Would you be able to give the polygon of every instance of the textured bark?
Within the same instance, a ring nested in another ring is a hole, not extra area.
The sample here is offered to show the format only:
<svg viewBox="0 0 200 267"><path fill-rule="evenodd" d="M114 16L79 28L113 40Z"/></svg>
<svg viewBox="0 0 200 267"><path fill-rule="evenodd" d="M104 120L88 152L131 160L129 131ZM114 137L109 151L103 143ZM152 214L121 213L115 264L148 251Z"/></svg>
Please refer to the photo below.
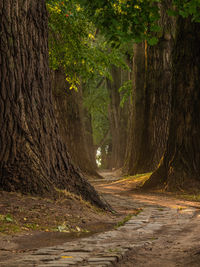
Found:
<svg viewBox="0 0 200 267"><path fill-rule="evenodd" d="M148 172L153 170L159 162L164 152L167 139L169 126L170 106L171 84L171 63L172 41L171 31L172 19L165 15L166 8L163 3L161 10L161 16L162 18L160 22L163 28L163 33L156 46L147 46L147 43L137 44L134 47L133 74L133 91L132 120L130 123L130 130L129 134L132 138L129 138L126 161L124 168L125 172L132 174ZM165 1L165 5L169 6L171 1Z"/></svg>
<svg viewBox="0 0 200 267"><path fill-rule="evenodd" d="M169 139L168 137L167 148L164 157L159 167L145 184L145 188L161 185L167 189L182 188L188 190L195 186L198 190L200 187L200 141L199 137L200 127L200 105L199 101L200 97L200 45L200 24L191 22L190 18L187 19L179 18L178 22L176 39L173 56L173 74L172 97L172 114L170 122Z"/></svg>
<svg viewBox="0 0 200 267"><path fill-rule="evenodd" d="M66 81L66 75L62 70L58 70L53 73L53 82L52 84L53 88L53 92L57 114L57 117L62 137L66 144L70 155L74 164L81 169L82 172L88 175L99 176L96 170L94 163L94 153L93 155L93 160L86 142L89 142L89 138L86 134L84 119L84 112L82 104L82 92L80 87L78 93L74 90L69 90L69 87Z"/></svg>
<svg viewBox="0 0 200 267"><path fill-rule="evenodd" d="M85 109L84 110L84 121L85 135L86 149L88 154L89 160L92 166L93 170L97 171L96 156L96 148L93 141L93 137L92 122L91 114Z"/></svg>
<svg viewBox="0 0 200 267"><path fill-rule="evenodd" d="M121 98L120 97L119 88L122 86L123 82L128 80L128 75L127 71L123 73L122 69L113 66L111 72L113 80L113 81L108 80L107 82L107 86L109 94L110 99L109 110L108 115L109 113L109 118L111 138L111 153L109 161L109 168L119 168L123 166L124 162L126 146L127 134L127 105L125 104L123 108L120 105ZM122 76L125 76L122 74L125 74L126 78Z"/></svg>
<svg viewBox="0 0 200 267"><path fill-rule="evenodd" d="M144 99L145 93L145 81L144 77L145 71L145 52L144 54L145 48L144 43L134 45L133 70L133 86L132 101L130 107L131 108L130 113L129 127L127 148L125 164L123 168L125 173L130 173L133 166L136 154L136 150L135 146L139 146L139 144L142 144L142 137L141 130L143 127L144 116L145 98ZM135 138L137 138L137 143L135 139Z"/></svg>
<svg viewBox="0 0 200 267"><path fill-rule="evenodd" d="M55 187L62 189L66 189L80 195L85 199L99 206L104 207L93 187L87 182L71 163L67 151L66 147L60 138L58 132L58 128L54 114L50 84L48 62L48 25L45 1L41 0L37 0L33 1L29 0L20 1L2 0L0 3L0 18L1 22L0 27L1 36L0 51L0 83L1 87L0 98L0 189L11 191L19 191L23 193L27 193L52 196L55 192Z"/></svg>

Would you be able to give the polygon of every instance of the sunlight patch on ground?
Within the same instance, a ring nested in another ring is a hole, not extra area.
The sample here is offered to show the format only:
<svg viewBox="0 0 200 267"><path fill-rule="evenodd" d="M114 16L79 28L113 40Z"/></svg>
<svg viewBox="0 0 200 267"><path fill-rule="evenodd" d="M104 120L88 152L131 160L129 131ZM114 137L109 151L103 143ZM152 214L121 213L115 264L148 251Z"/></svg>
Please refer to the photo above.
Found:
<svg viewBox="0 0 200 267"><path fill-rule="evenodd" d="M143 185L146 180L150 178L151 173L146 173L144 174L139 174L132 176L124 177L116 181L113 181L108 184L101 184L100 186L101 188L105 188L106 190L115 191L127 191L134 189Z"/></svg>
<svg viewBox="0 0 200 267"><path fill-rule="evenodd" d="M132 194L132 196L133 199L142 203L146 203L154 205L157 204L164 207L168 207L172 209L174 209L181 213L182 212L184 212L189 209L187 208L194 207L194 202L187 201L178 199L174 196L158 194L135 194L136 193ZM200 207L200 203L195 202L195 207Z"/></svg>
<svg viewBox="0 0 200 267"><path fill-rule="evenodd" d="M145 173L143 174L139 174L132 176L128 176L116 181L112 182L112 184L116 184L125 182L127 183L131 183L133 182L138 183L142 183L142 184L147 180L148 180L150 176L153 173Z"/></svg>

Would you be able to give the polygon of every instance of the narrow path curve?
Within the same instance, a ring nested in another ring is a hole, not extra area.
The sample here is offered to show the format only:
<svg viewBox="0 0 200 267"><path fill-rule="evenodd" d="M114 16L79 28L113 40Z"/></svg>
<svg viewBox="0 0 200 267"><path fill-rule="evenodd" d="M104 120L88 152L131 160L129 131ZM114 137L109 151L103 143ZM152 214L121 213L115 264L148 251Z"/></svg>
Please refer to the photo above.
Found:
<svg viewBox="0 0 200 267"><path fill-rule="evenodd" d="M200 266L200 239L199 235L200 229L200 203L193 201L187 201L175 198L169 195L144 193L140 194L133 191L132 189L137 182L132 181L128 182L128 180L118 181L107 172L109 182L106 181L104 184L96 182L96 186L97 190L103 192L105 197L107 194L107 200L116 208L117 205L114 201L113 195L123 202L126 195L125 204L127 204L128 198L137 206L143 208L139 205L144 205L144 210L151 210L153 207L158 209L154 212L152 209L148 227L156 227L161 222L162 226L159 230L154 232L154 242L150 243L146 246L136 247L127 253L123 260L114 265L117 266L123 266L130 267L134 266L141 267L145 266L150 267L155 267L159 266L166 267L180 266L183 267L190 266L195 267Z"/></svg>
<svg viewBox="0 0 200 267"><path fill-rule="evenodd" d="M188 265L194 267L200 266L200 240L199 236L200 228L200 203L178 200L165 195L147 194L137 194L131 191L131 185L127 182L120 182L110 173L104 173L105 180L97 180L92 183L102 195L105 200L109 202L116 211L131 214L135 208L142 209L140 213L132 218L122 226L108 232L97 234L87 238L82 238L57 246L39 249L31 254L24 255L22 260L19 258L15 263L11 262L0 266L5 267L23 267L34 266L41 267L92 266L126 266L141 266L154 267L161 266L163 267L180 266L184 267Z"/></svg>

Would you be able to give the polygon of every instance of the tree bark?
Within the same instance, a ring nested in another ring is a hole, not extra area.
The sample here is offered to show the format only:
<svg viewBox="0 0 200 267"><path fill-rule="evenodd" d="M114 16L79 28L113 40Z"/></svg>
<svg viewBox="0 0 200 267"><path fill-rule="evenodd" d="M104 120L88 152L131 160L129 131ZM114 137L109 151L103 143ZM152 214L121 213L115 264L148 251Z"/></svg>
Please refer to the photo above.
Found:
<svg viewBox="0 0 200 267"><path fill-rule="evenodd" d="M83 177L71 163L66 147L60 138L53 108L48 61L48 27L47 14L44 0L37 0L33 1L29 0L20 1L2 0L0 3L0 18L1 22L0 29L1 34L0 53L0 83L1 87L0 98L0 180L0 185L1 189L9 191L19 191L23 193L27 193L52 196L57 193L55 188L66 189L72 192L80 195L85 199L101 207L105 207L94 189Z"/></svg>
<svg viewBox="0 0 200 267"><path fill-rule="evenodd" d="M123 166L124 162L126 146L127 134L128 108L126 103L122 108L120 105L121 99L119 91L119 88L122 86L123 82L128 80L128 72L123 73L123 69L113 66L111 72L113 81L107 80L107 86L109 94L110 100L109 109L108 116L109 114L109 119L111 138L111 153L110 157L109 168L119 168ZM123 75L126 75L125 80Z"/></svg>
<svg viewBox="0 0 200 267"><path fill-rule="evenodd" d="M62 137L66 144L70 155L74 164L81 169L84 174L92 176L99 176L97 172L94 164L94 160L90 154L90 152L86 142L89 142L85 127L84 116L84 112L82 102L82 91L80 86L78 92L69 89L69 85L66 81L65 77L66 77L65 73L60 69L52 73L53 79L52 78L53 93L56 109L56 113Z"/></svg>
<svg viewBox="0 0 200 267"><path fill-rule="evenodd" d="M93 134L92 123L92 119L91 115L85 107L84 109L84 123L85 133L86 149L88 154L89 160L92 166L93 169L96 173L97 168L96 157L96 148L93 141Z"/></svg>
<svg viewBox="0 0 200 267"><path fill-rule="evenodd" d="M157 45L153 46L148 46L146 42L134 45L133 74L133 91L132 100L133 98L132 111L129 132L129 139L124 170L124 172L131 174L150 172L155 169L161 158L164 152L168 135L170 110L171 82L171 64L172 42L171 29L173 24L172 19L165 14L167 5L168 9L171 1L164 1L161 7L161 19L160 23L163 28L163 32Z"/></svg>
<svg viewBox="0 0 200 267"><path fill-rule="evenodd" d="M200 97L200 63L200 24L198 23L191 22L191 18L184 19L179 17L177 25L177 31L173 57L173 73L172 96L172 111L169 134L166 151L158 169L154 172L148 181L144 184L144 188L160 186L170 190L173 189L185 189L189 190L194 188L199 189L200 187L200 141L199 137L200 127L200 105L199 101Z"/></svg>

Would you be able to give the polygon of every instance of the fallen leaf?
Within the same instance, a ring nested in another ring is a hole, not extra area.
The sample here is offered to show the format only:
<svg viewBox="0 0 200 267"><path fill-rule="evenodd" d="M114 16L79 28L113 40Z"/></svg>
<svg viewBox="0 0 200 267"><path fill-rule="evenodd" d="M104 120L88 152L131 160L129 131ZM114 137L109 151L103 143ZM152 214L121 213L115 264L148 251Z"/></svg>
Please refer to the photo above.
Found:
<svg viewBox="0 0 200 267"><path fill-rule="evenodd" d="M60 257L64 259L69 258L73 258L73 256L62 256Z"/></svg>
<svg viewBox="0 0 200 267"><path fill-rule="evenodd" d="M79 232L81 232L81 229L77 226L76 225L76 230Z"/></svg>
<svg viewBox="0 0 200 267"><path fill-rule="evenodd" d="M8 214L5 216L5 220L8 222L13 222L13 219L10 214Z"/></svg>

